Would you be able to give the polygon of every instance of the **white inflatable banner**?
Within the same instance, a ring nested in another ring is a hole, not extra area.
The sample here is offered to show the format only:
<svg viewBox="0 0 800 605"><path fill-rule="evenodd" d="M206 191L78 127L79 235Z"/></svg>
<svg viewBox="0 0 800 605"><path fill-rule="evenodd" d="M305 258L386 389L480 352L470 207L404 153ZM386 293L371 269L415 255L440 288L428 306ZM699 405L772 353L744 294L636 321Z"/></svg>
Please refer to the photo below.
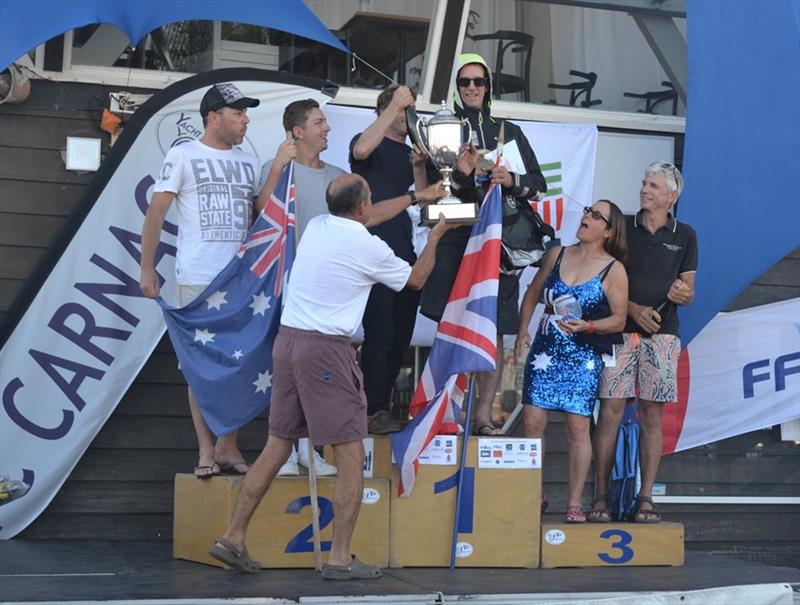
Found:
<svg viewBox="0 0 800 605"><path fill-rule="evenodd" d="M720 313L705 327L682 354L679 366L679 402L666 406L664 420L664 453L683 450L800 418L800 298L733 312Z"/></svg>

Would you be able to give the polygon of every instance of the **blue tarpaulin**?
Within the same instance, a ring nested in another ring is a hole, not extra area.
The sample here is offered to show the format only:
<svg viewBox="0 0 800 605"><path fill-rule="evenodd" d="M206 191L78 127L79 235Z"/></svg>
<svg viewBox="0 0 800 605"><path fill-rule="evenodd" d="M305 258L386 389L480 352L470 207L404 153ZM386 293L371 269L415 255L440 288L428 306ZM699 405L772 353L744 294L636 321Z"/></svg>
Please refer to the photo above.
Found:
<svg viewBox="0 0 800 605"><path fill-rule="evenodd" d="M688 96L684 164L687 187L679 203L679 219L695 227L698 237L699 259L695 303L681 310L681 338L684 346L747 285L800 244L800 69L800 0L743 1L739 0L687 1Z"/></svg>
<svg viewBox="0 0 800 605"><path fill-rule="evenodd" d="M290 33L323 43L347 53L347 50L301 0L256 0L225 3L207 0L176 1L150 0L88 0L38 1L2 0L0 4L0 70L4 69L14 61L35 47L69 30L92 24L112 24L126 34L134 44L150 32L165 24L188 20L220 20L254 24Z"/></svg>

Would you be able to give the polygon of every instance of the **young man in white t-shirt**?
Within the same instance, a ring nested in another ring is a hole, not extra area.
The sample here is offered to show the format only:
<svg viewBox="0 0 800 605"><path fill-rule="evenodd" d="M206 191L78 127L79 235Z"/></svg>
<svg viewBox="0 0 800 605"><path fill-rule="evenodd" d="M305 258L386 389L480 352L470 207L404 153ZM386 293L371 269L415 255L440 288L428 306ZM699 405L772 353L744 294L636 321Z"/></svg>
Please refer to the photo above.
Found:
<svg viewBox="0 0 800 605"><path fill-rule="evenodd" d="M177 245L176 265L179 305L184 306L196 298L228 263L245 240L252 221L260 164L255 156L240 149L249 122L247 108L259 106L260 100L246 97L231 83L220 83L210 88L201 101L200 110L205 130L201 139L172 147L167 153L145 218L142 235L141 276L140 287L145 296L153 298L160 296L160 282L154 266L154 260L166 214L173 202L177 203L179 233ZM189 388L188 395L191 413L199 445L199 462L193 473L200 479L207 479L223 470L243 475L250 469L237 447L237 431L219 437L216 442L201 413L193 393Z"/></svg>
<svg viewBox="0 0 800 605"><path fill-rule="evenodd" d="M294 439L308 436L315 446L332 444L338 467L333 502L334 513L333 536L329 559L322 571L323 578L337 580L380 578L380 568L362 563L351 553L350 542L360 507L363 484L363 439L367 434L366 400L361 372L357 365L351 339L360 323L373 284L382 283L396 292L406 287L420 289L433 268L438 241L449 228L442 219L430 232L428 243L413 266L395 255L385 242L367 231L372 209L369 186L361 176L347 174L332 181L325 198L331 213L312 218L297 252L288 285L286 302L281 318L281 326L273 348L273 385L268 442L245 479L229 529L209 550L211 556L238 570L258 573L261 565L249 557L245 548L245 534L251 517L282 465L291 453Z"/></svg>

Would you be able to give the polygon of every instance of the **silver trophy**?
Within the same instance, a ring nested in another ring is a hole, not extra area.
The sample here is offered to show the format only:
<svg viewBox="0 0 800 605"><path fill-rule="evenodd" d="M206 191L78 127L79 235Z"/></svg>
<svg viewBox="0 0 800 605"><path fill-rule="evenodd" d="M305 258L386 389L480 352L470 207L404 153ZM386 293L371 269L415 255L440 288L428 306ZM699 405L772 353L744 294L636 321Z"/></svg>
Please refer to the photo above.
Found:
<svg viewBox="0 0 800 605"><path fill-rule="evenodd" d="M421 212L421 216L423 224L435 224L439 219L439 214L444 215L447 223L473 224L478 221L478 203L466 203L453 196L450 189L452 172L458 161L463 146L471 140L472 130L468 121L459 118L442 102L441 107L425 124L412 109L407 109L407 129L412 142L429 156L442 176L443 186L447 194L437 202L424 207Z"/></svg>

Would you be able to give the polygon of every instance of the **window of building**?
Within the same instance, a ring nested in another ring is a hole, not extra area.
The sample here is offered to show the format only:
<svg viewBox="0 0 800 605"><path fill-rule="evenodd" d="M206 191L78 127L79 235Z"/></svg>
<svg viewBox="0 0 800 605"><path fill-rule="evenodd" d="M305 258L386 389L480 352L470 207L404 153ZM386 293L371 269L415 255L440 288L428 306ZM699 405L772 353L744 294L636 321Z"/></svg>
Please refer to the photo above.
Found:
<svg viewBox="0 0 800 605"><path fill-rule="evenodd" d="M626 12L565 5L543 1L521 0L498 2L491 0L472 0L462 51L481 54L495 73L493 97L507 100L625 112L645 112L663 115L684 115L685 107L678 97L669 78L633 16ZM672 17L678 35L670 41L682 47L685 59L686 17ZM686 74L685 61L677 68Z"/></svg>

